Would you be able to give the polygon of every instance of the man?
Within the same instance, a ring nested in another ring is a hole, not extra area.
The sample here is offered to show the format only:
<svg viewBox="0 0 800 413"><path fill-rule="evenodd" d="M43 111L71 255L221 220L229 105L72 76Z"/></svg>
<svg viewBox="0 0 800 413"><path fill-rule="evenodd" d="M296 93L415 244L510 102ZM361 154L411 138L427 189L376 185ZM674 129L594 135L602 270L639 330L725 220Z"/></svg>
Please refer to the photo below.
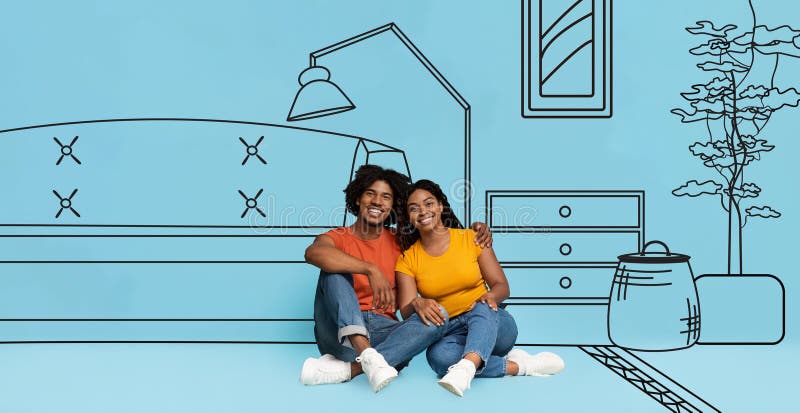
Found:
<svg viewBox="0 0 800 413"><path fill-rule="evenodd" d="M349 380L362 372L366 374L373 391L377 392L397 377L397 368L402 368L415 356L442 337L447 316L442 308L442 319L437 323L425 323L415 314L402 322L397 320L395 304L395 264L401 252L391 225L395 223L409 179L404 175L375 165L364 165L356 172L356 176L344 191L348 211L356 216L356 222L350 226L334 229L318 236L305 252L305 261L321 269L314 303L315 337L322 357L306 359L301 374L301 383L308 385L339 383ZM473 224L473 228L479 233L475 242L484 247L490 246L491 238L484 224Z"/></svg>

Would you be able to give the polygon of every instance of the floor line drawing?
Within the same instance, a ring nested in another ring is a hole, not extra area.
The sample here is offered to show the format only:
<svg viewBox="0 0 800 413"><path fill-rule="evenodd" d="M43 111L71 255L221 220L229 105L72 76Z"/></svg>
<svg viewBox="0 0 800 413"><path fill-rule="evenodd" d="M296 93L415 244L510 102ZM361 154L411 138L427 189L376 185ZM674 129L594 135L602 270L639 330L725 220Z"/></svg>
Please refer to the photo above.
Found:
<svg viewBox="0 0 800 413"><path fill-rule="evenodd" d="M692 412L690 413L713 412L721 413L721 411L660 371L632 353L618 347L602 346L581 346L580 349L613 372L652 398L670 411L677 413Z"/></svg>

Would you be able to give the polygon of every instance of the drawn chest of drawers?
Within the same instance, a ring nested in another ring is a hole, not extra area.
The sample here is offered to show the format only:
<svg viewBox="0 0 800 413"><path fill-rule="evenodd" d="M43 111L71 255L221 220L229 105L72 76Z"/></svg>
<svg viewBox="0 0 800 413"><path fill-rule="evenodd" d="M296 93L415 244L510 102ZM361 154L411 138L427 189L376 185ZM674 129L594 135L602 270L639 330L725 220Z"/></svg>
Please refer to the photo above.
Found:
<svg viewBox="0 0 800 413"><path fill-rule="evenodd" d="M508 309L516 318L519 329L518 344L602 345L609 343L606 318L609 294L618 255L640 250L644 240L644 191L580 191L492 190L486 192L487 219L493 233L495 251L511 286L511 298L507 301Z"/></svg>

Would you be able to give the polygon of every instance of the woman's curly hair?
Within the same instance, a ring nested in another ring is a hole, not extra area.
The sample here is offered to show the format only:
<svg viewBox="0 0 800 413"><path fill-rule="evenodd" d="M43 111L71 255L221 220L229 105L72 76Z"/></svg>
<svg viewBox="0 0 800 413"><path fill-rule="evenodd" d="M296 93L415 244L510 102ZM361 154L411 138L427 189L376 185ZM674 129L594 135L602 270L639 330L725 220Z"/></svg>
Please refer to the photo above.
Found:
<svg viewBox="0 0 800 413"><path fill-rule="evenodd" d="M389 185L393 192L393 204L388 218L384 222L384 226L388 227L392 225L396 222L398 212L405 207L406 190L411 180L405 175L391 169L386 169L380 166L367 164L362 166L357 170L354 178L347 186L344 190L347 210L354 215L358 216L359 209L357 201L367 189L375 182L379 180L384 181Z"/></svg>
<svg viewBox="0 0 800 413"><path fill-rule="evenodd" d="M403 252L420 239L420 234L411 222L406 206L409 196L415 191L419 189L427 191L433 195L443 206L441 217L443 225L448 228L464 229L460 221L456 216L451 207L446 196L439 185L429 180L422 179L410 185L407 190L402 200L402 205L399 211L397 238Z"/></svg>

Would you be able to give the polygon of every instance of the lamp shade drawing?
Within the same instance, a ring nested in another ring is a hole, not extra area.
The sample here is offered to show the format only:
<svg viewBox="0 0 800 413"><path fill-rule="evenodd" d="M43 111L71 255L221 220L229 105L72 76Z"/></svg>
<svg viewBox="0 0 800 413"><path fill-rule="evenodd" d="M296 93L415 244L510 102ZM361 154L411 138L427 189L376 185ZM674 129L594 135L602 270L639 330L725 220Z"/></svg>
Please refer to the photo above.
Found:
<svg viewBox="0 0 800 413"><path fill-rule="evenodd" d="M330 73L326 67L312 65L299 74L298 81L301 87L297 93L291 107L287 121L293 121L309 119L340 113L354 109L355 105L339 87L330 80Z"/></svg>
<svg viewBox="0 0 800 413"><path fill-rule="evenodd" d="M456 197L464 200L464 211L463 222L470 222L472 189L471 180L471 108L469 104L453 86L393 22L344 40L310 53L309 58L309 67L302 72L299 78L301 88L294 100L287 121L296 121L316 118L339 113L353 109L355 105L339 87L330 81L330 71L316 63L318 59L362 41L372 38L386 32L392 33L426 70L460 107L463 112L464 167L463 174L463 185L458 185ZM342 96L338 101L332 96L337 90Z"/></svg>

